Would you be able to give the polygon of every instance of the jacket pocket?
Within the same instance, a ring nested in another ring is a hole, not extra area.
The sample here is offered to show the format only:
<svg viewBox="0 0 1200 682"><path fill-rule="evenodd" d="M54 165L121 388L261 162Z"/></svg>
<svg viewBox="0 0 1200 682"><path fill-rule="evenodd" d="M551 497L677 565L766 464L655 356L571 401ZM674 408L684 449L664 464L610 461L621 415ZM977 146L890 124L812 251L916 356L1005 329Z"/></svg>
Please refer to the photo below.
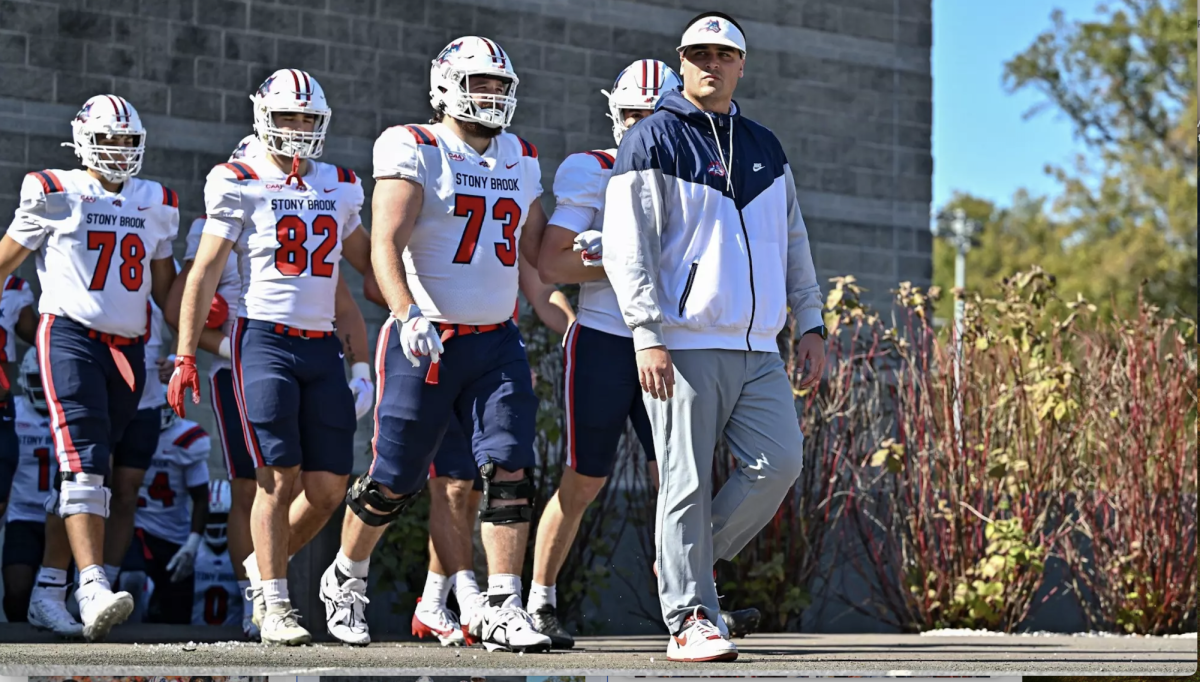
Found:
<svg viewBox="0 0 1200 682"><path fill-rule="evenodd" d="M686 303L692 289L699 265L698 261L693 261L690 267L683 292L680 299L678 310L679 317L683 320Z"/></svg>

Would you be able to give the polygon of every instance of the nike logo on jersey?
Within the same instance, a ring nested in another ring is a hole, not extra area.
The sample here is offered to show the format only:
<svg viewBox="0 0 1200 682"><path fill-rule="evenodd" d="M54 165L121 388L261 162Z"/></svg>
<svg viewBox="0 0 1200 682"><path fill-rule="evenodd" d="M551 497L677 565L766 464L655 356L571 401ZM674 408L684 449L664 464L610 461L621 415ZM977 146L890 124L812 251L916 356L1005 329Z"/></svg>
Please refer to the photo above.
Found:
<svg viewBox="0 0 1200 682"><path fill-rule="evenodd" d="M323 188L323 192L327 194L332 192L336 191L337 188L335 187L336 188L324 189Z"/></svg>
<svg viewBox="0 0 1200 682"><path fill-rule="evenodd" d="M138 209L140 211L149 210L147 209L152 208L152 206L147 206L143 207L139 206Z"/></svg>
<svg viewBox="0 0 1200 682"><path fill-rule="evenodd" d="M344 352L339 351L339 359L344 359L345 355Z"/></svg>
<svg viewBox="0 0 1200 682"><path fill-rule="evenodd" d="M525 348L526 346L525 342L523 340L519 340L519 343L522 348Z"/></svg>
<svg viewBox="0 0 1200 682"><path fill-rule="evenodd" d="M755 163L753 166L753 172L757 172L761 170L766 167L761 163Z"/></svg>
<svg viewBox="0 0 1200 682"><path fill-rule="evenodd" d="M519 164L519 162L515 162L511 164L506 164L506 169L511 169Z"/></svg>

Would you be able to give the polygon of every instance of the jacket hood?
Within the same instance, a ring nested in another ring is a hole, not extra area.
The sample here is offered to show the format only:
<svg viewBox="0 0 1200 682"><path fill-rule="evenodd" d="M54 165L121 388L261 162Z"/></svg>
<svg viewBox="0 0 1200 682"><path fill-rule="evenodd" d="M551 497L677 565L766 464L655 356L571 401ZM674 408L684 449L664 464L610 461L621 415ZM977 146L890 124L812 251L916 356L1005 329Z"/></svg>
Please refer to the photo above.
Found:
<svg viewBox="0 0 1200 682"><path fill-rule="evenodd" d="M661 96L655 110L662 109L674 114L696 125L709 127L709 115L713 116L718 126L725 126L741 118L740 109L735 100L731 107L731 114L723 114L706 112L698 108L683 95L681 91L671 90Z"/></svg>

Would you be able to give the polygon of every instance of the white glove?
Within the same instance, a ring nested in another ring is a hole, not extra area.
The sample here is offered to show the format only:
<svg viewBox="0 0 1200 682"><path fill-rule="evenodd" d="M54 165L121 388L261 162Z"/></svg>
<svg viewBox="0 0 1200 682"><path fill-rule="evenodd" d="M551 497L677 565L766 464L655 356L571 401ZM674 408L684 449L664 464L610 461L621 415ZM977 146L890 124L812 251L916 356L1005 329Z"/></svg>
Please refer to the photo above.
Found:
<svg viewBox="0 0 1200 682"><path fill-rule="evenodd" d="M397 320L401 333L401 344L405 355L414 367L420 367L419 357L430 356L432 363L437 363L444 348L438 331L434 325L424 317L418 307L414 305L410 305L408 313L404 321Z"/></svg>
<svg viewBox="0 0 1200 682"><path fill-rule="evenodd" d="M581 253L581 258L584 265L590 267L603 267L602 260L602 232L595 230L587 230L578 234L573 242L573 251Z"/></svg>
<svg viewBox="0 0 1200 682"><path fill-rule="evenodd" d="M357 362L351 368L352 377L348 384L354 398L356 418L361 420L365 415L369 414L374 403L374 386L370 378L370 364L363 362Z"/></svg>
<svg viewBox="0 0 1200 682"><path fill-rule="evenodd" d="M185 543L170 560L166 568L171 572L170 580L174 583L180 582L192 574L199 546L202 538L200 534L192 532Z"/></svg>

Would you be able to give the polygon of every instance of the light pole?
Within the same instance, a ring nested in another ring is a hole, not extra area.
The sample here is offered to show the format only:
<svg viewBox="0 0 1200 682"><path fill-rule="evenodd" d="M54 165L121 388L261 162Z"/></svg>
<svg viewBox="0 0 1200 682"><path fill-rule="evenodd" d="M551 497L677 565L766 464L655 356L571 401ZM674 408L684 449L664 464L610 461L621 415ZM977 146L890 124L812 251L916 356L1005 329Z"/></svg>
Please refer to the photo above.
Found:
<svg viewBox="0 0 1200 682"><path fill-rule="evenodd" d="M955 250L955 288L964 292L966 283L966 257L983 225L978 221L968 218L964 209L957 208L952 211L937 214L931 228L934 236L944 238ZM958 447L962 452L962 392L961 381L962 341L964 325L965 302L962 296L956 296L955 302L954 337L954 394L953 417Z"/></svg>

